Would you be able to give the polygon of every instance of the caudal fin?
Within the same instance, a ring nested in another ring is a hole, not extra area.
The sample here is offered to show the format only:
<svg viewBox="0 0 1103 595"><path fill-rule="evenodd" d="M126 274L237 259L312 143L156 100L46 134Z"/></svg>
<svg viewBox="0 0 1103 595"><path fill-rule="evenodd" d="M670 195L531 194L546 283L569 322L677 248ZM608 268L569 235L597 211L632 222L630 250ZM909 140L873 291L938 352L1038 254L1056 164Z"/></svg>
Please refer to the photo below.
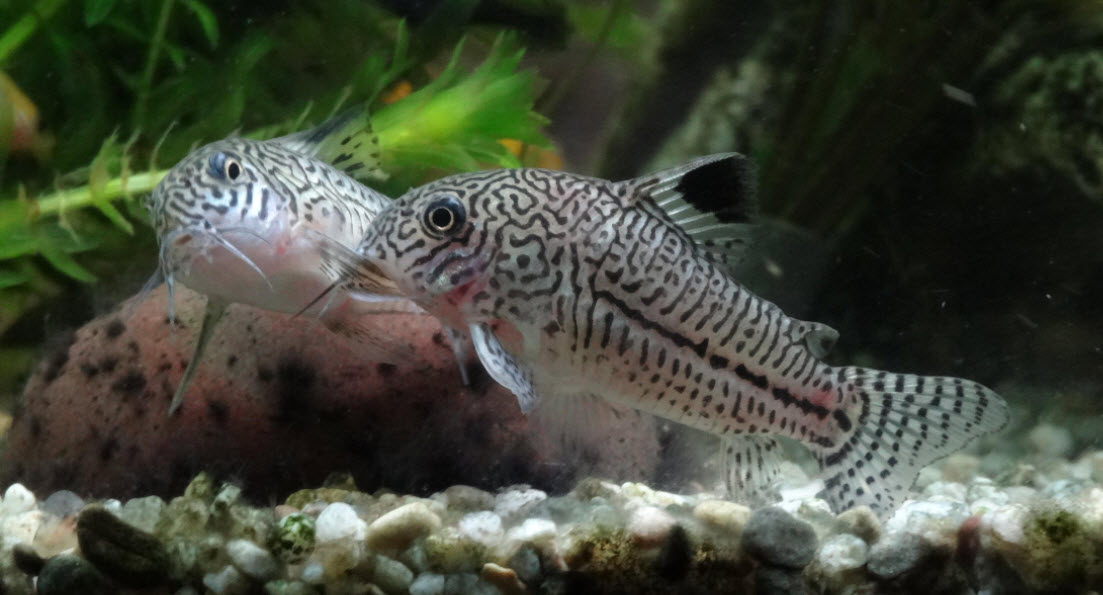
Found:
<svg viewBox="0 0 1103 595"><path fill-rule="evenodd" d="M817 456L823 471L827 498L838 512L864 503L880 514L890 512L901 502L923 467L960 449L976 438L1000 430L1008 421L1008 406L997 394L976 382L950 377L925 377L852 367L837 369L838 386L847 394L853 429L848 439L833 446L818 449Z"/></svg>

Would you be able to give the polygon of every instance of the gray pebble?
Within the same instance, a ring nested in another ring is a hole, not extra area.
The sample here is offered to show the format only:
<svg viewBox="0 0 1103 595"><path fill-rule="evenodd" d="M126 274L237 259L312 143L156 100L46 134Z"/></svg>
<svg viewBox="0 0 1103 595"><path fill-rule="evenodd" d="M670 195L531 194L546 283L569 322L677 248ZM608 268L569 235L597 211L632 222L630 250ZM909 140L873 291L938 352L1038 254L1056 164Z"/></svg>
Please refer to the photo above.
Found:
<svg viewBox="0 0 1103 595"><path fill-rule="evenodd" d="M867 568L870 573L882 579L888 579L900 576L912 569L919 566L931 551L929 545L917 535L906 533L893 535L874 544L870 550Z"/></svg>
<svg viewBox="0 0 1103 595"><path fill-rule="evenodd" d="M526 545L521 547L507 562L507 566L515 571L520 579L527 584L537 584L541 574L541 567L539 557L531 546Z"/></svg>
<svg viewBox="0 0 1103 595"><path fill-rule="evenodd" d="M226 551L235 567L243 573L262 582L275 578L280 570L280 565L272 554L249 540L241 539L235 539L226 544Z"/></svg>
<svg viewBox="0 0 1103 595"><path fill-rule="evenodd" d="M794 569L765 566L759 568L755 576L755 595L801 595L810 593L805 584L801 572Z"/></svg>
<svg viewBox="0 0 1103 595"><path fill-rule="evenodd" d="M39 509L54 515L60 518L64 518L77 513L84 508L85 504L84 500L72 491L66 490L60 490L52 494L44 501L39 505Z"/></svg>
<svg viewBox="0 0 1103 595"><path fill-rule="evenodd" d="M405 593L411 586L414 576L412 572L405 565L398 561L382 555L376 555L372 581L387 593Z"/></svg>
<svg viewBox="0 0 1103 595"><path fill-rule="evenodd" d="M308 584L301 581L276 580L265 583L264 588L266 595L317 595L318 591Z"/></svg>
<svg viewBox="0 0 1103 595"><path fill-rule="evenodd" d="M818 544L815 532L811 525L796 519L780 508L768 507L753 512L742 534L742 547L751 555L767 564L796 569L802 568L811 561L817 549Z"/></svg>
<svg viewBox="0 0 1103 595"><path fill-rule="evenodd" d="M85 558L109 576L128 586L139 587L151 587L166 583L169 575L169 557L166 549L156 537L129 525L101 506L95 505L84 508L77 520L77 536L81 551Z"/></svg>
<svg viewBox="0 0 1103 595"><path fill-rule="evenodd" d="M444 593L446 582L445 576L437 573L422 573L413 581L409 588L409 595L441 595Z"/></svg>
<svg viewBox="0 0 1103 595"><path fill-rule="evenodd" d="M87 561L78 556L65 554L56 556L45 562L37 580L37 594L42 595L110 595L118 590L108 579Z"/></svg>

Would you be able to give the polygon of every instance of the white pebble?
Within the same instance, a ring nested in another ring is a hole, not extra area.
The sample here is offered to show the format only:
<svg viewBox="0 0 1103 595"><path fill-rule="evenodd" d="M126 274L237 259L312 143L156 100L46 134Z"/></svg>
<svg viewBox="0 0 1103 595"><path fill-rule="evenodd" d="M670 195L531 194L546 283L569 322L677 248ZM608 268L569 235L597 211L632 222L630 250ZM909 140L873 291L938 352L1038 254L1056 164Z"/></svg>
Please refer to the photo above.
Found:
<svg viewBox="0 0 1103 595"><path fill-rule="evenodd" d="M34 540L35 536L43 522L46 515L39 510L29 510L0 519L0 532L3 544L9 547L17 543L31 544Z"/></svg>
<svg viewBox="0 0 1103 595"><path fill-rule="evenodd" d="M496 513L488 511L480 511L466 514L460 520L457 527L460 535L467 539L491 546L503 533L502 520Z"/></svg>
<svg viewBox="0 0 1103 595"><path fill-rule="evenodd" d="M748 507L738 503L721 500L705 500L695 507L693 513L694 517L703 522L729 533L736 535L740 534L750 517L752 510Z"/></svg>
<svg viewBox="0 0 1103 595"><path fill-rule="evenodd" d="M9 515L21 513L30 510L35 507L36 501L35 496L26 487L19 483L15 483L8 487L3 496L2 504L0 504L0 514Z"/></svg>
<svg viewBox="0 0 1103 595"><path fill-rule="evenodd" d="M325 581L325 568L320 562L311 562L304 566L300 574L301 580L310 584L319 585Z"/></svg>
<svg viewBox="0 0 1103 595"><path fill-rule="evenodd" d="M967 488L961 483L946 481L936 481L927 486L923 491L924 496L932 500L945 500L963 502L967 500Z"/></svg>
<svg viewBox="0 0 1103 595"><path fill-rule="evenodd" d="M1022 544L1024 540L1023 525L1027 517L1027 508L1017 504L1004 505L987 512L983 518L993 535L1002 541L1012 544Z"/></svg>
<svg viewBox="0 0 1103 595"><path fill-rule="evenodd" d="M497 495L495 499L494 512L503 518L510 519L515 516L519 516L534 505L546 499L548 495L543 491L535 489L522 489L518 490L508 490Z"/></svg>
<svg viewBox="0 0 1103 595"><path fill-rule="evenodd" d="M202 579L203 583L209 590L217 595L236 595L246 593L249 588L249 579L230 564L218 572L205 574Z"/></svg>
<svg viewBox="0 0 1103 595"><path fill-rule="evenodd" d="M543 543L553 541L557 534L557 527L554 521L538 518L531 518L525 520L522 524L509 530L507 534L507 540L521 544L526 543Z"/></svg>
<svg viewBox="0 0 1103 595"><path fill-rule="evenodd" d="M1027 438L1028 443L1040 454L1054 458L1065 458L1071 452L1073 445L1073 438L1069 429L1056 425L1043 423L1032 429Z"/></svg>
<svg viewBox="0 0 1103 595"><path fill-rule="evenodd" d="M388 547L396 549L403 549L412 541L418 537L426 535L441 527L441 519L424 504L419 502L414 502L395 509L381 516L369 525L367 536L370 544L376 547Z"/></svg>
<svg viewBox="0 0 1103 595"><path fill-rule="evenodd" d="M413 581L409 588L409 595L443 595L445 587L445 578L443 575L434 573L422 573Z"/></svg>
<svg viewBox="0 0 1103 595"><path fill-rule="evenodd" d="M166 503L156 495L128 500L119 510L116 514L120 519L137 528L150 533L154 531L166 508Z"/></svg>
<svg viewBox="0 0 1103 595"><path fill-rule="evenodd" d="M842 573L848 570L859 568L868 561L869 546L860 538L854 535L844 533L830 537L824 541L816 557L817 563L829 575Z"/></svg>
<svg viewBox="0 0 1103 595"><path fill-rule="evenodd" d="M315 526L315 539L317 543L347 540L358 542L365 539L367 524L359 517L351 506L345 503L337 502L328 505L318 516Z"/></svg>
<svg viewBox="0 0 1103 595"><path fill-rule="evenodd" d="M961 524L969 515L970 511L963 502L945 501L917 501L907 500L885 524L884 533L908 533L916 535L931 543L952 542L956 539L956 533Z"/></svg>
<svg viewBox="0 0 1103 595"><path fill-rule="evenodd" d="M638 543L645 546L658 545L664 541L676 522L670 514L663 510L653 506L646 505L636 508L630 515L626 527L627 532L632 535Z"/></svg>
<svg viewBox="0 0 1103 595"><path fill-rule="evenodd" d="M664 507L676 505L681 506L689 503L689 499L681 495L655 490L646 485L641 483L627 482L622 485L621 492L623 495L631 500L625 507L629 507L643 503Z"/></svg>
<svg viewBox="0 0 1103 595"><path fill-rule="evenodd" d="M226 551L235 567L243 573L262 582L275 578L279 570L279 565L275 558L266 550L251 541L244 539L235 539L226 544Z"/></svg>

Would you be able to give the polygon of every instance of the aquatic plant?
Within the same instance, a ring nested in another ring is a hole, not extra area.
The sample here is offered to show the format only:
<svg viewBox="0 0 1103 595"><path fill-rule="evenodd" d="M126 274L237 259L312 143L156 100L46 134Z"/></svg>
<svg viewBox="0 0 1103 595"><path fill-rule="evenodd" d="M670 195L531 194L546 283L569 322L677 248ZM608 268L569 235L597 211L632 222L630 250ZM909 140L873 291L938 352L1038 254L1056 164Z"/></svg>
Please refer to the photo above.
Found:
<svg viewBox="0 0 1103 595"><path fill-rule="evenodd" d="M97 279L117 277L129 265L152 270L153 241L139 199L155 186L170 166L196 145L238 132L251 138L266 138L305 128L347 105L363 105L372 115L390 177L378 185L384 192L399 193L432 170L447 171L520 164L519 157L499 140L545 145L540 129L546 122L533 108L538 86L534 72L518 68L523 51L516 36L479 32L462 38L464 21L455 22L449 38L458 40L442 57L419 37L424 31L367 2L336 2L321 11L299 6L285 15L255 14L255 27L241 27L242 16L195 0L142 5L89 0L80 16L58 11L59 1L27 6L18 19L10 6L0 9L15 24L0 33L0 68L7 69L39 101L59 90L42 88L41 77L24 76L23 63L54 64L65 84L57 103L43 103L44 120L63 141L45 161L13 157L0 172L0 336L18 322L26 313ZM5 345L2 360L22 362L12 368L24 369L33 350ZM131 57L97 67L71 61L99 53ZM80 94L69 94L69 86L83 87ZM11 378L10 370L0 370L0 378Z"/></svg>

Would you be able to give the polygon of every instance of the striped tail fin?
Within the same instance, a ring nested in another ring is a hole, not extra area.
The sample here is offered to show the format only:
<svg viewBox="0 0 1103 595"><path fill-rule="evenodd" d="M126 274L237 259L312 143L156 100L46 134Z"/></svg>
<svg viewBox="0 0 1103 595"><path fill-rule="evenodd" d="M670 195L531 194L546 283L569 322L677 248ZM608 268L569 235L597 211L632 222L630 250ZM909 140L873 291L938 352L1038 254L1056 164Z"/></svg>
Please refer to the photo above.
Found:
<svg viewBox="0 0 1103 595"><path fill-rule="evenodd" d="M818 449L817 454L824 477L827 499L838 512L864 503L880 514L891 512L904 498L923 467L962 448L978 437L1001 430L1008 421L1008 406L997 394L976 382L950 377L929 377L892 373L854 367L836 368L840 388L845 391L854 428L845 442Z"/></svg>

